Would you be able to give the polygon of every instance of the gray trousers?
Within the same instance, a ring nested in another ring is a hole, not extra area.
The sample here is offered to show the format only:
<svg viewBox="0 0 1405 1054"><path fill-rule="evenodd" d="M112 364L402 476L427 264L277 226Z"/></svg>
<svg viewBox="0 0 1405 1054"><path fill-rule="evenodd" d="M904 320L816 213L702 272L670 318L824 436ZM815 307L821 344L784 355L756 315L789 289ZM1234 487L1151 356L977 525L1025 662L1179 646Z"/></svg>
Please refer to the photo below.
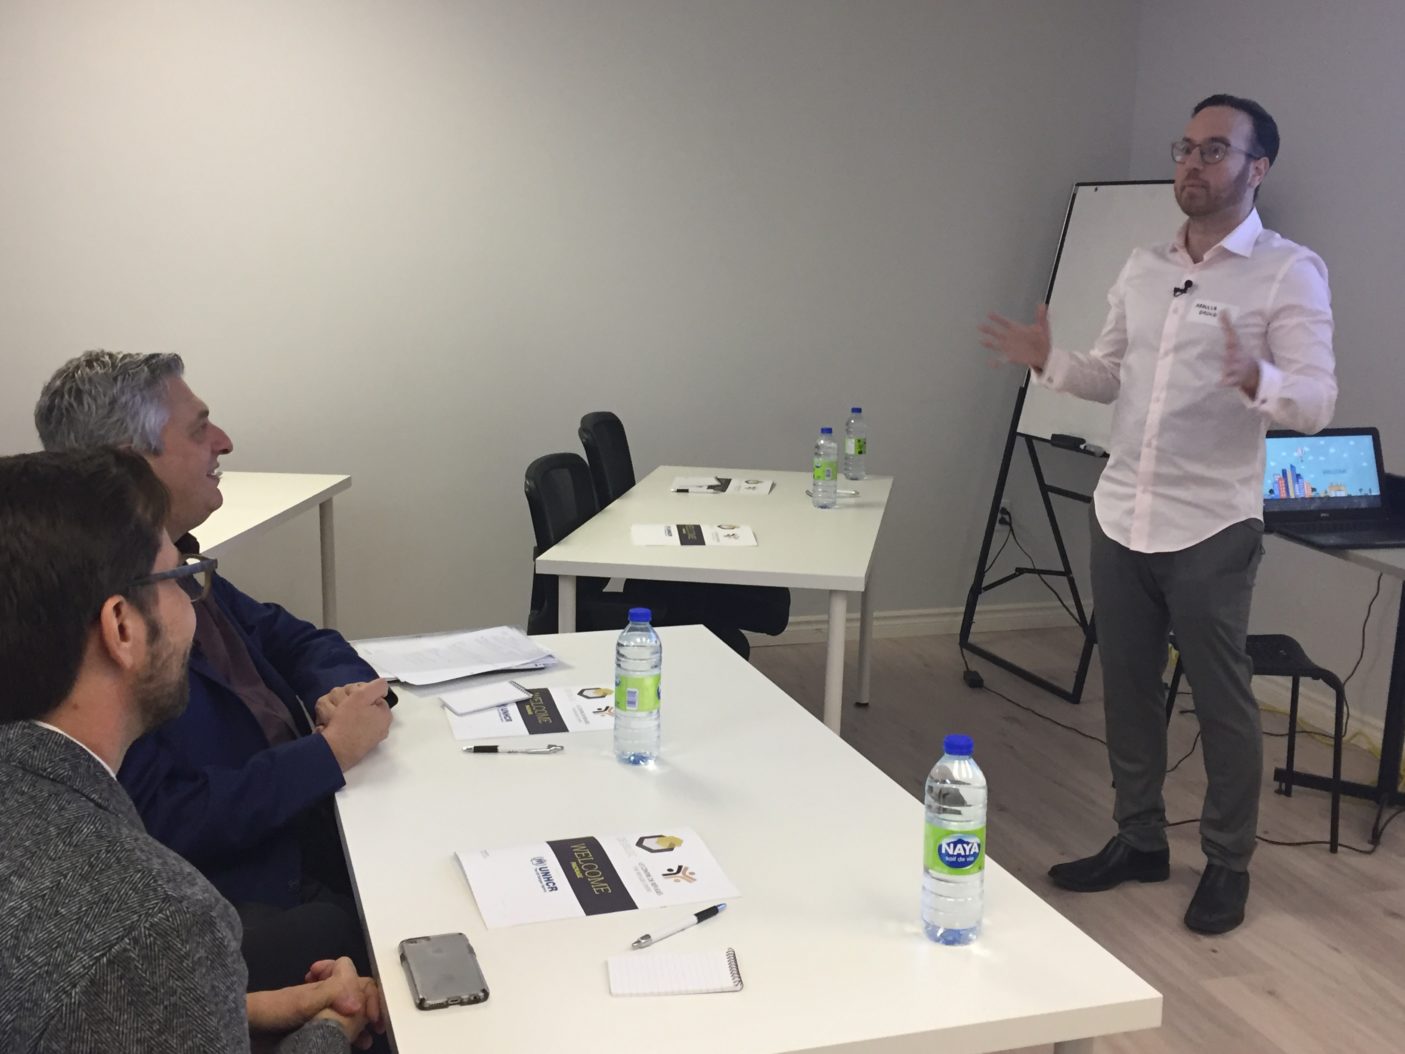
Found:
<svg viewBox="0 0 1405 1054"><path fill-rule="evenodd" d="M1150 554L1135 552L1109 539L1092 515L1091 574L1100 656L1103 670L1108 751L1116 791L1114 813L1121 839L1136 849L1151 851L1167 847L1163 782L1168 761L1163 672L1166 664L1168 631L1174 631L1200 725L1208 786L1200 822L1201 846L1208 860L1235 870L1246 871L1255 846L1262 763L1261 717L1250 687L1252 665L1245 648L1255 574L1262 554L1262 525L1257 519L1240 522L1185 550Z"/></svg>

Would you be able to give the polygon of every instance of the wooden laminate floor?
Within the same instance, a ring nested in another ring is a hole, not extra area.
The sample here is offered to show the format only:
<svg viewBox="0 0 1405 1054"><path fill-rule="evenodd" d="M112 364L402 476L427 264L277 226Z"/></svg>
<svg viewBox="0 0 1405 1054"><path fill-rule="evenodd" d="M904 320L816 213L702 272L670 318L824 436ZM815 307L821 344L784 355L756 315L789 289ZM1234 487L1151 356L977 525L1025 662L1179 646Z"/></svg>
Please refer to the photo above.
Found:
<svg viewBox="0 0 1405 1054"><path fill-rule="evenodd" d="M842 736L883 771L918 798L947 731L970 733L990 785L989 835L991 856L1164 994L1163 1027L1096 1041L1098 1052L1405 1052L1405 815L1392 824L1375 855L1260 844L1251 869L1252 888L1245 925L1214 939L1190 933L1180 921L1205 864L1194 823L1171 829L1172 874L1165 884L1131 885L1092 895L1056 890L1045 877L1051 863L1094 853L1112 835L1110 782L1104 747L1023 712L991 693L966 688L954 636L875 640L871 707L845 706ZM1283 841L1327 838L1328 796L1299 788L1290 799L1273 793L1271 769L1282 762L1284 740L1266 737L1260 834ZM1082 706L1068 705L985 663L975 662L991 688L1093 736L1103 735L1101 684L1096 661ZM752 664L818 715L823 683L824 645L755 647ZM1048 630L977 637L995 650L1056 681L1067 682L1079 642L1075 630ZM1198 817L1205 781L1199 749L1166 779L1166 800L1171 820ZM1342 800L1342 840L1365 848L1374 807L1355 799ZM1301 769L1330 772L1330 750L1301 734L1297 741ZM1169 731L1173 762L1189 749L1197 727L1193 714L1177 714ZM1348 778L1374 782L1376 761L1362 750L1348 748L1344 767ZM855 648L850 644L845 699L854 698ZM1265 731L1285 731L1287 718L1265 714Z"/></svg>

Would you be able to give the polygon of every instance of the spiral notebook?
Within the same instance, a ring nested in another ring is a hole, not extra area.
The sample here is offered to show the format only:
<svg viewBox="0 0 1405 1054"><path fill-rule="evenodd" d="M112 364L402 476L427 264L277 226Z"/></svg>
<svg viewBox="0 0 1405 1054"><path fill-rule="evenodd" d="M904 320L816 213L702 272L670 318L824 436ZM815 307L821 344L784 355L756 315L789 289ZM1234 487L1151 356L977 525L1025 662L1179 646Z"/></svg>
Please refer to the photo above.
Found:
<svg viewBox="0 0 1405 1054"><path fill-rule="evenodd" d="M742 991L743 986L735 951L729 948L724 951L689 953L629 953L611 957L607 961L611 993L617 996L640 995L705 994Z"/></svg>

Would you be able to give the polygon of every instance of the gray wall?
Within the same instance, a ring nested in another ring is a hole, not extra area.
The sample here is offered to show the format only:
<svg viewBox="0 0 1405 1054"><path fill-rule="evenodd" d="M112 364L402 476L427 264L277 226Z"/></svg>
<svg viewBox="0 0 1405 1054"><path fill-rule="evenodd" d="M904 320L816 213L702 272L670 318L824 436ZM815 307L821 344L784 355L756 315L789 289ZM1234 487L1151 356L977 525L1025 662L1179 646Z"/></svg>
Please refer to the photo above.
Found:
<svg viewBox="0 0 1405 1054"><path fill-rule="evenodd" d="M1043 288L1070 183L1125 176L1129 162L1137 7L1121 2L658 2L253 2L196 4L47 0L0 7L0 201L0 452L32 448L31 404L44 377L87 346L183 352L192 384L237 442L227 469L352 472L356 485L337 505L343 627L354 636L524 619L531 564L520 473L537 453L574 448L581 412L612 407L624 416L641 469L668 462L803 468L815 428L859 400L872 418L874 468L900 479L877 559L879 610L949 607L962 603L1018 378L988 369L973 329L987 308L1027 315ZM251 591L315 615L315 516L230 556L226 568Z"/></svg>
<svg viewBox="0 0 1405 1054"><path fill-rule="evenodd" d="M1155 178L1169 171L1168 148L1199 98L1220 90L1256 98L1274 114L1282 132L1283 149L1261 192L1260 210L1267 225L1319 252L1329 267L1333 294L1340 393L1334 424L1379 426L1386 465L1405 472L1405 379L1399 311L1401 268L1400 174L1405 168L1401 102L1405 97L1405 70L1398 49L1405 36L1405 5L1389 0L1323 5L1306 0L1188 0L1173 5L1145 4L1139 29L1132 177ZM1345 675L1359 652L1361 623L1377 577L1351 565L1270 538L1256 593L1253 629L1295 634L1316 661ZM1350 688L1353 710L1371 723L1382 716L1399 594L1398 583L1387 579L1368 628L1366 659Z"/></svg>

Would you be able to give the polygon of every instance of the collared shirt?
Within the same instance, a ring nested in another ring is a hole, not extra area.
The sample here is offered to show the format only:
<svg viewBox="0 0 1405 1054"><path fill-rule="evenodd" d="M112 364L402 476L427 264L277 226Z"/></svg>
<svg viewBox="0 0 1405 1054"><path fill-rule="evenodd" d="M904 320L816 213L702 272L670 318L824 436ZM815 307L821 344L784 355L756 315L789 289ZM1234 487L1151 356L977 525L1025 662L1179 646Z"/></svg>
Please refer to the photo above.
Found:
<svg viewBox="0 0 1405 1054"><path fill-rule="evenodd" d="M1315 433L1329 423L1338 396L1332 342L1333 323L1326 267L1317 255L1265 228L1255 210L1196 264L1186 250L1186 225L1169 244L1134 250L1108 295L1110 308L1102 332L1090 352L1053 348L1038 380L1056 389L1099 402L1115 402L1109 457L1093 496L1098 522L1109 538L1137 552L1168 552L1188 548L1235 523L1262 517L1265 435L1268 425ZM1226 311L1244 351L1260 359L1260 378L1255 398L1221 384L1226 342L1218 318ZM1192 283L1183 296L1172 293Z"/></svg>
<svg viewBox="0 0 1405 1054"><path fill-rule="evenodd" d="M84 749L93 757L112 778L116 781L116 774L110 766L94 751L87 745L61 728L37 719L31 719L33 724L64 736Z"/></svg>

